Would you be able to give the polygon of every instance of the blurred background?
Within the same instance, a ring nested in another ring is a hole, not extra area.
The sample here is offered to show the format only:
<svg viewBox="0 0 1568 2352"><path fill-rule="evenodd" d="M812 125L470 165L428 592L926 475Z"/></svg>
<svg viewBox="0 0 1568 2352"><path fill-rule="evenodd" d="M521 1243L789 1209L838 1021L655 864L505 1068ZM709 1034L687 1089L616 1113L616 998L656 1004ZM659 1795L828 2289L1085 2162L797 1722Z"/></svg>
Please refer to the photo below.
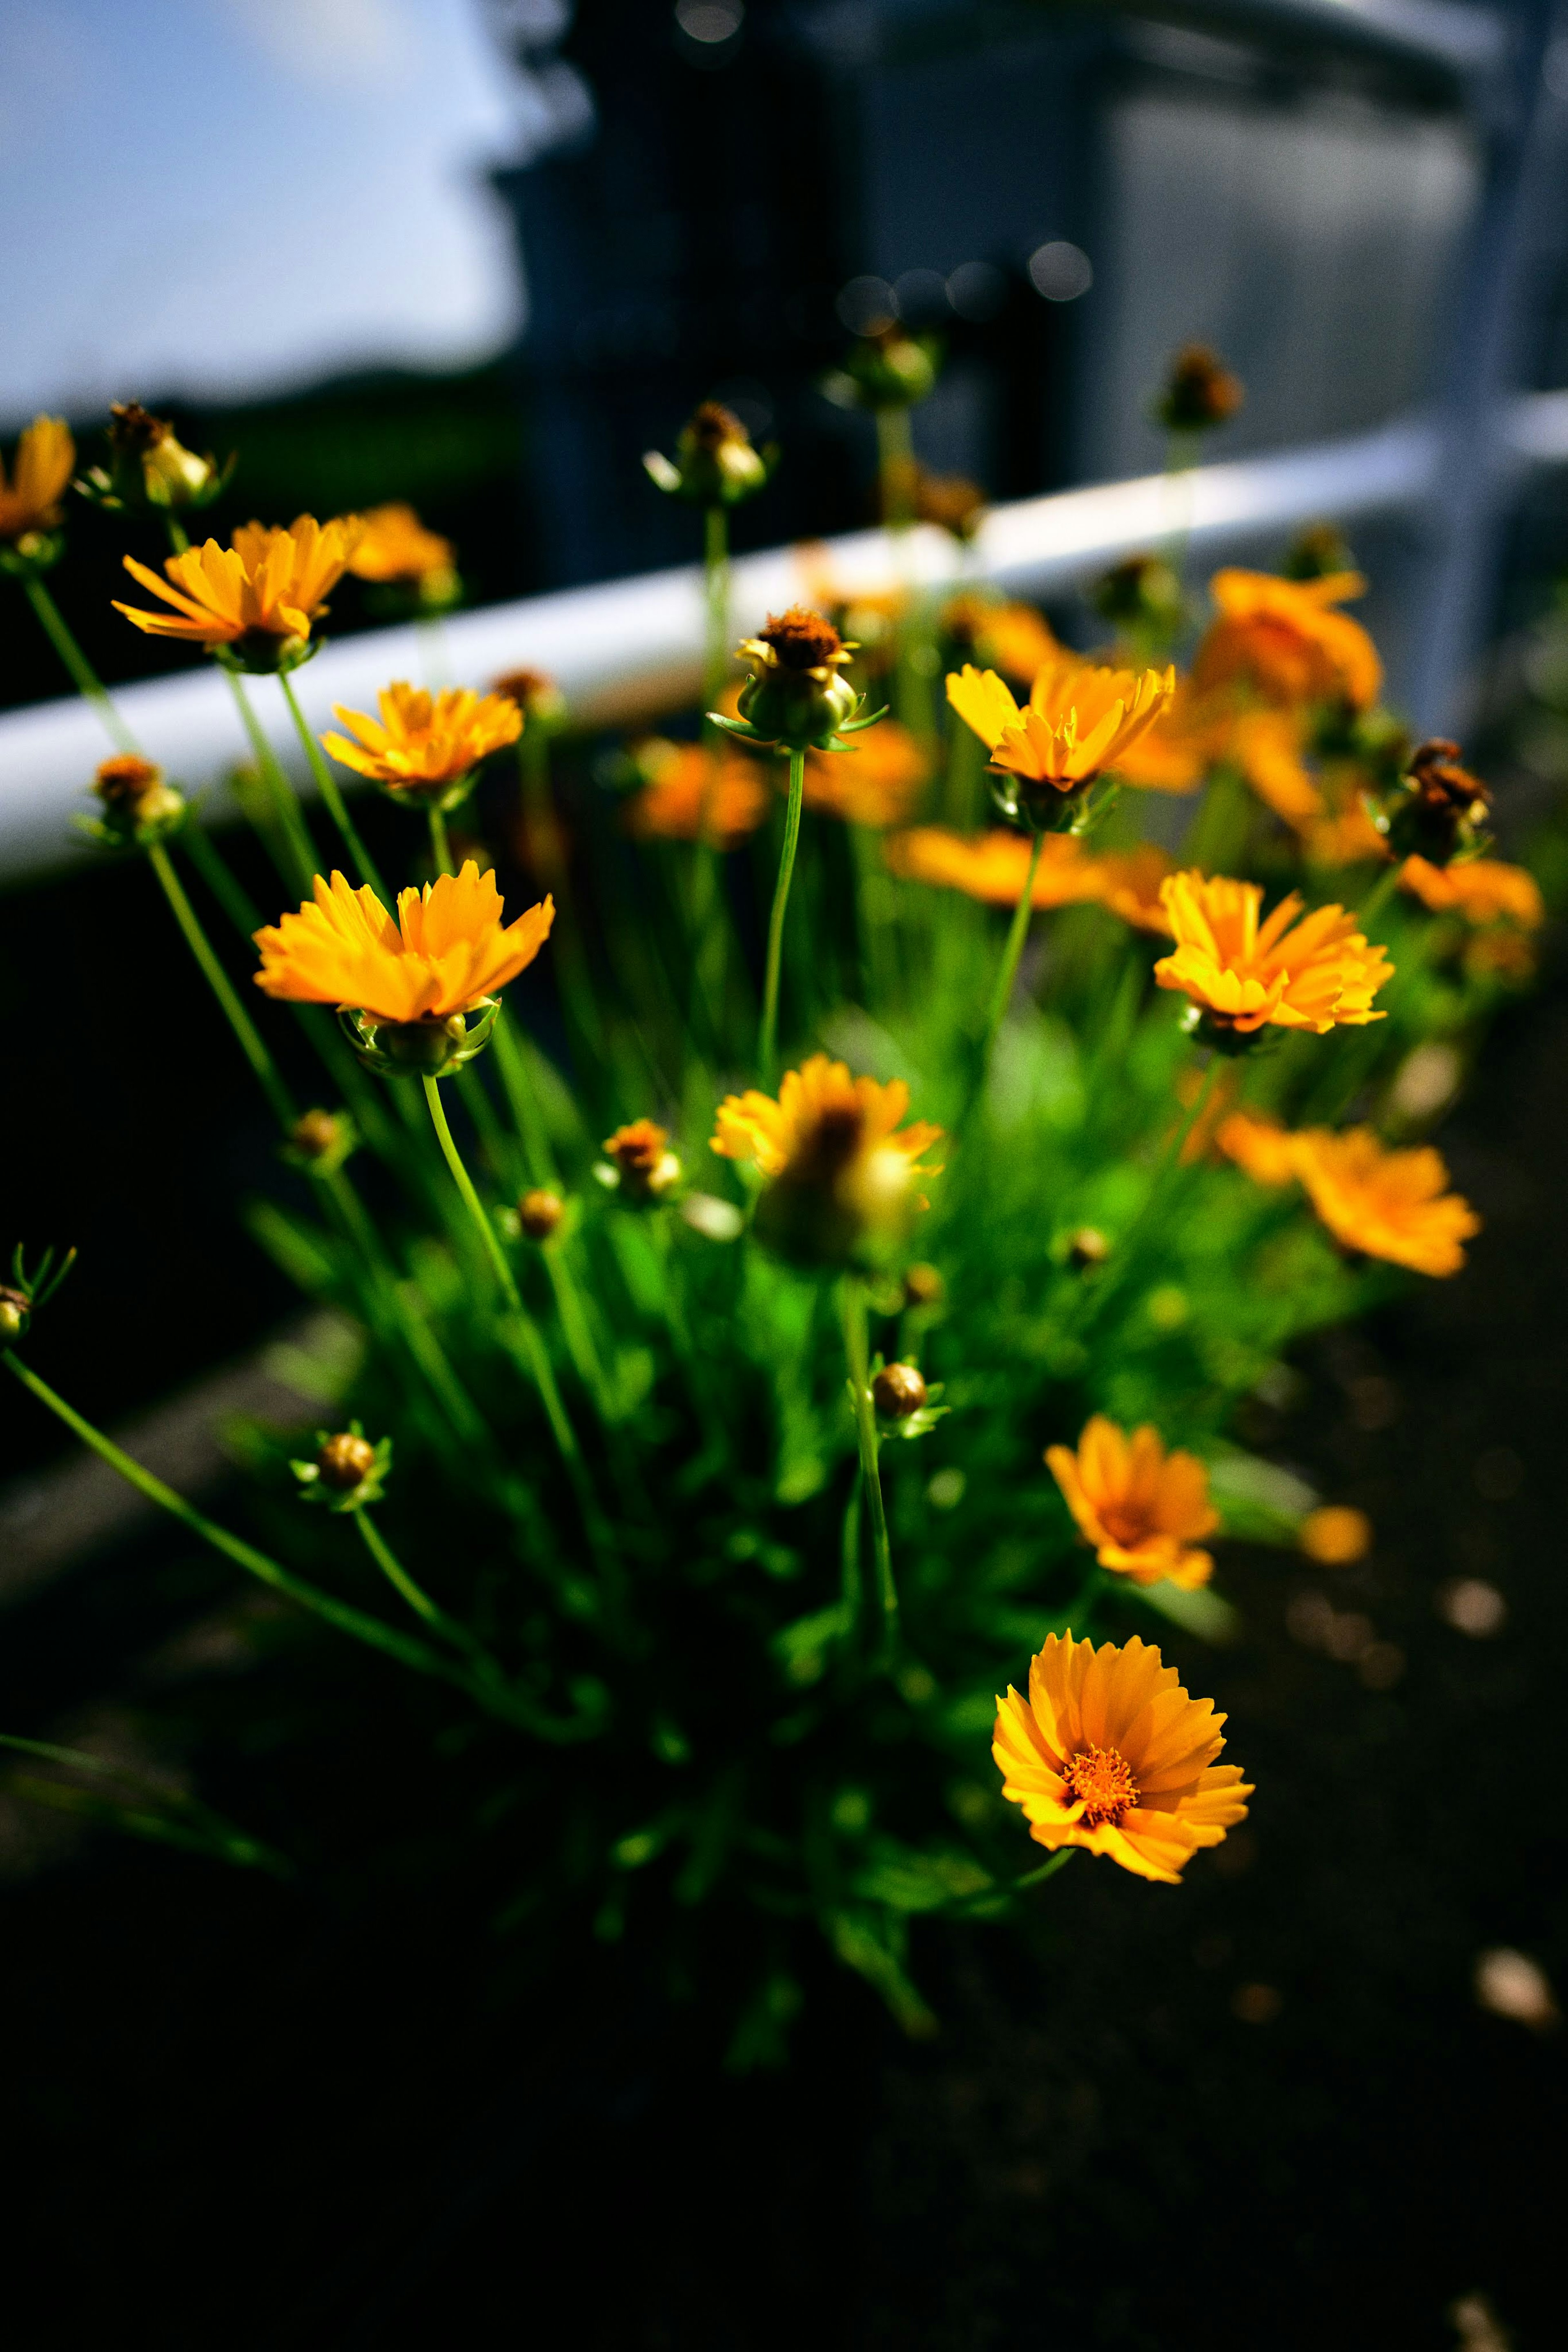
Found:
<svg viewBox="0 0 1568 2352"><path fill-rule="evenodd" d="M1564 1260L1558 1208L1568 1008L1550 951L1544 996L1509 1018L1448 1157L1489 1222L1469 1277L1312 1351L1249 1434L1387 1529L1333 1592L1261 1556L1230 1570L1249 1633L1214 1673L1266 1793L1228 1869L1175 1895L1076 1883L1030 1947L951 1930L926 1953L947 2032L916 2053L840 1988L789 2085L691 2088L679 2040L620 2021L593 2055L598 1978L539 2018L475 1986L472 1921L411 1920L395 1887L307 1899L138 1849L45 1838L1 1798L13 2140L28 2151L30 2236L56 2282L50 2347L96 2339L108 2312L158 2309L161 2344L337 2347L528 2332L573 2289L577 2340L655 2347L773 2345L807 2325L833 2345L1260 2346L1526 2347L1560 2342L1553 2220L1565 2184L1554 1972L1568 1985L1563 1835L1552 1824ZM871 422L821 389L850 335L894 317L945 339L945 373L913 421L918 456L1003 502L1159 470L1150 398L1176 344L1213 343L1249 394L1211 452L1225 464L1338 444L1389 467L1425 433L1415 489L1373 501L1352 530L1396 701L1425 723L1465 716L1511 851L1551 827L1568 766L1568 658L1556 588L1567 554L1568 15L1455 0L1166 0L1145 9L1016 0L8 0L0 13L0 439L44 410L68 416L90 458L110 400L140 400L239 468L220 525L408 499L457 546L468 596L483 605L692 561L692 516L648 488L639 460L716 394L785 462L735 524L742 550L860 529L874 518ZM256 1406L289 1370L269 1340L291 1295L233 1227L229 1200L267 1147L216 1024L197 1007L173 1049L145 1009L183 990L182 955L131 866L0 882L0 1042L36 1112L28 1151L5 1155L6 1227L89 1245L48 1330L49 1369L110 1423L172 1396L146 1426L198 1480L221 1471L179 1395ZM11 1408L0 1431L0 1714L47 1729L89 1682L124 1711L209 1588L103 1495L57 1484L50 1430ZM55 591L102 674L124 681L180 660L112 615L124 527L79 505ZM17 601L0 639L0 706L49 701L65 682ZM1367 1687L1335 1609L1400 1649L1398 1687ZM158 1195L137 1178L152 1136L180 1138L182 1181ZM424 1990L417 2026L381 1984L389 1937ZM1477 2000L1494 1952L1521 1959L1511 1994ZM68 1074L37 1050L57 1023L80 1041ZM333 632L375 625L345 583ZM127 939L141 959L134 1004L114 981ZM1082 640L1085 608L1065 593L1051 617Z"/></svg>

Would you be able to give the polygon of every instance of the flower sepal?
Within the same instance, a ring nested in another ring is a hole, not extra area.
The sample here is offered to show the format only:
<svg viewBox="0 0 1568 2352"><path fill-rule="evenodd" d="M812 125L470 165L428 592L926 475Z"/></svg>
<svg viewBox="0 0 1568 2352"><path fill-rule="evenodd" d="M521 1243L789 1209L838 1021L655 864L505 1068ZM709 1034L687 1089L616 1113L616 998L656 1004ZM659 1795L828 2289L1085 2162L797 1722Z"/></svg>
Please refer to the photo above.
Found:
<svg viewBox="0 0 1568 2352"><path fill-rule="evenodd" d="M361 1423L355 1419L345 1433L317 1432L319 1451L313 1461L291 1461L289 1466L299 1485L299 1501L322 1507L337 1514L353 1513L382 1499L386 1480L392 1470L393 1444L390 1435L372 1444L365 1438Z"/></svg>
<svg viewBox="0 0 1568 2352"><path fill-rule="evenodd" d="M6 1348L26 1336L32 1318L47 1303L68 1276L78 1255L74 1246L56 1264L56 1249L48 1247L31 1272L26 1265L22 1244L17 1244L13 1253L9 1282L0 1285L0 1349Z"/></svg>
<svg viewBox="0 0 1568 2352"><path fill-rule="evenodd" d="M1212 1013L1208 1009L1194 1001L1183 1010L1179 1024L1182 1034L1202 1047L1206 1047L1229 1059L1277 1049L1289 1033L1283 1030L1271 1031L1269 1024L1248 1030Z"/></svg>
<svg viewBox="0 0 1568 2352"><path fill-rule="evenodd" d="M208 647L217 664L232 673L244 676L284 676L304 666L320 650L321 641L316 637L279 636L262 629L252 629L230 642ZM323 616L329 608L321 606L319 611Z"/></svg>
<svg viewBox="0 0 1568 2352"><path fill-rule="evenodd" d="M1113 776L1097 776L1078 788L1062 791L1052 783L1037 782L1009 770L993 769L987 772L994 805L1010 824L1031 835L1062 835L1074 837L1085 836L1106 815L1121 793L1120 780Z"/></svg>
<svg viewBox="0 0 1568 2352"><path fill-rule="evenodd" d="M345 1007L339 1011L340 1024L361 1063L380 1076L441 1079L452 1075L474 1059L488 1043L501 1005L498 998L480 998L465 1013L403 1022L382 1021L361 1010Z"/></svg>

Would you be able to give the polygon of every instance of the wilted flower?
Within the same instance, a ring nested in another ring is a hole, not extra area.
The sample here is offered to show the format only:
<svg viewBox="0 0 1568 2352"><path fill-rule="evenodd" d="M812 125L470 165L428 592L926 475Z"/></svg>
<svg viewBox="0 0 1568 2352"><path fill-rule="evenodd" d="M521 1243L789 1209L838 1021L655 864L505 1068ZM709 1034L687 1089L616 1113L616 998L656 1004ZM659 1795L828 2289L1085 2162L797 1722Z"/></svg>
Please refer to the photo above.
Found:
<svg viewBox="0 0 1568 2352"><path fill-rule="evenodd" d="M1076 1640L1050 1634L1030 1666L1028 1699L1011 1688L998 1704L993 1754L1003 1777L1003 1795L1022 1807L1034 1840L1050 1849L1080 1844L1148 1879L1174 1884L1198 1848L1220 1843L1230 1827L1245 1818L1251 1790L1238 1768L1215 1762L1225 1744L1212 1701L1191 1699L1156 1648L1134 1636L1124 1646Z"/></svg>
<svg viewBox="0 0 1568 2352"><path fill-rule="evenodd" d="M1206 345L1192 342L1177 352L1155 410L1156 420L1172 433L1203 432L1228 421L1245 403L1245 390L1239 379L1227 369L1218 354Z"/></svg>
<svg viewBox="0 0 1568 2352"><path fill-rule="evenodd" d="M73 438L65 420L41 415L20 434L8 478L0 460L0 543L14 546L23 557L46 551L27 545L36 536L49 533L60 520L60 502L70 480L76 455Z"/></svg>
<svg viewBox="0 0 1568 2352"><path fill-rule="evenodd" d="M1456 913L1477 927L1503 919L1528 930L1539 928L1545 919L1544 902L1538 884L1527 869L1486 856L1440 868L1417 856L1406 857L1400 875L1401 887L1435 912Z"/></svg>
<svg viewBox="0 0 1568 2352"><path fill-rule="evenodd" d="M312 624L326 612L325 598L341 577L362 529L359 518L343 518L321 525L307 514L285 530L247 523L235 531L227 551L214 540L165 559L166 581L128 555L122 561L131 576L174 609L171 614L156 614L116 602L115 607L145 633L198 644L214 652L224 652L246 669L262 672L288 668L306 656Z"/></svg>
<svg viewBox="0 0 1568 2352"><path fill-rule="evenodd" d="M923 1120L898 1129L908 1106L909 1089L901 1079L883 1085L868 1076L852 1078L846 1066L819 1054L784 1076L777 1100L755 1089L727 1097L718 1108L711 1148L721 1156L751 1162L768 1183L757 1212L757 1231L782 1255L808 1263L838 1264L875 1257L902 1235L914 1214L927 1206L915 1180L939 1171L922 1164L921 1156L940 1139L942 1129Z"/></svg>
<svg viewBox="0 0 1568 2352"><path fill-rule="evenodd" d="M470 688L445 688L435 694L396 681L377 696L382 719L334 704L334 715L353 732L354 742L333 731L320 738L326 749L342 764L383 785L395 797L405 796L447 808L463 796L472 771L485 757L518 740L524 717L514 700L495 693L481 697Z"/></svg>
<svg viewBox="0 0 1568 2352"><path fill-rule="evenodd" d="M1383 950L1356 929L1354 917L1335 904L1302 915L1302 902L1293 892L1260 925L1262 889L1254 884L1186 871L1168 877L1161 890L1176 943L1176 951L1154 967L1158 985L1187 993L1213 1043L1247 1038L1266 1024L1325 1033L1336 1024L1363 1025L1384 1015L1372 1008L1372 997L1394 971Z"/></svg>
<svg viewBox="0 0 1568 2352"><path fill-rule="evenodd" d="M695 840L705 835L720 848L730 849L764 822L770 805L770 794L755 761L729 751L717 756L707 746L676 743L654 737L632 748L632 760L649 781L626 804L625 822L629 831L641 837Z"/></svg>
<svg viewBox="0 0 1568 2352"><path fill-rule="evenodd" d="M1337 1134L1325 1129L1305 1129L1295 1138L1295 1169L1323 1223L1347 1249L1438 1277L1458 1274L1465 1261L1463 1244L1479 1232L1481 1221L1463 1197L1447 1190L1449 1173L1440 1154L1431 1147L1387 1150L1370 1128L1360 1127Z"/></svg>
<svg viewBox="0 0 1568 2352"><path fill-rule="evenodd" d="M970 666L946 678L947 701L989 751L992 766L1014 782L1009 814L1016 807L1022 820L1043 830L1060 820L1064 802L1116 763L1118 755L1147 730L1175 692L1175 670L1134 672L1098 667L1067 657L1042 669L1034 680L1029 704L1021 710L1005 683L994 671L979 672Z"/></svg>
<svg viewBox="0 0 1568 2352"><path fill-rule="evenodd" d="M854 719L861 698L843 673L854 647L843 642L831 622L798 604L779 616L770 616L758 636L743 641L737 650L753 668L738 697L738 722L713 713L717 724L747 740L798 750L829 748Z"/></svg>
<svg viewBox="0 0 1568 2352"><path fill-rule="evenodd" d="M1207 1468L1197 1457L1179 1449L1167 1454L1158 1430L1146 1423L1128 1434L1105 1416L1095 1414L1084 1428L1076 1452L1060 1444L1050 1447L1044 1456L1082 1535L1095 1548L1098 1563L1145 1586L1166 1579L1186 1590L1206 1583L1213 1573L1212 1555L1193 1546L1221 1524L1209 1498Z"/></svg>
<svg viewBox="0 0 1568 2352"><path fill-rule="evenodd" d="M1417 856L1442 868L1487 846L1484 828L1490 814L1491 797L1489 788L1459 764L1459 745L1448 739L1431 739L1418 745L1411 756L1407 772L1376 799L1376 824L1396 856Z"/></svg>
<svg viewBox="0 0 1568 2352"><path fill-rule="evenodd" d="M1220 614L1198 648L1191 674L1197 692L1239 679L1268 701L1285 705L1342 701L1359 710L1375 702L1382 681L1382 666L1372 639L1359 624L1331 607L1364 591L1364 582L1356 573L1337 573L1309 582L1286 581L1269 574L1232 567L1215 573L1209 589Z"/></svg>
<svg viewBox="0 0 1568 2352"><path fill-rule="evenodd" d="M400 893L395 923L370 887L352 889L342 874L315 880L313 900L254 935L263 959L256 983L273 998L330 1004L355 1015L355 1044L372 1049L374 1067L438 1076L470 1056L487 1035L497 992L533 961L549 933L555 910L549 897L507 926L494 877L468 860L458 874ZM487 1018L474 1031L466 1031L464 1015L483 1007Z"/></svg>
<svg viewBox="0 0 1568 2352"><path fill-rule="evenodd" d="M139 403L113 404L109 429L110 467L92 467L78 486L92 501L107 509L166 511L204 508L222 493L234 468L234 457L221 468L212 456L199 456L183 446L170 422L149 414Z"/></svg>
<svg viewBox="0 0 1568 2352"><path fill-rule="evenodd" d="M601 1145L608 1160L619 1172L622 1189L632 1199L643 1202L664 1198L678 1184L683 1171L679 1159L669 1148L669 1131L651 1118L643 1118L618 1128Z"/></svg>
<svg viewBox="0 0 1568 2352"><path fill-rule="evenodd" d="M943 607L939 619L940 632L960 649L971 653L982 667L995 669L1007 677L1029 683L1049 664L1070 657L1041 615L1032 605L1019 602L1000 602L971 589L954 597Z"/></svg>
<svg viewBox="0 0 1568 2352"><path fill-rule="evenodd" d="M655 450L644 454L644 467L657 487L667 493L706 507L727 506L747 499L764 487L777 461L777 449L757 450L740 419L716 400L699 404L679 436L674 463Z"/></svg>

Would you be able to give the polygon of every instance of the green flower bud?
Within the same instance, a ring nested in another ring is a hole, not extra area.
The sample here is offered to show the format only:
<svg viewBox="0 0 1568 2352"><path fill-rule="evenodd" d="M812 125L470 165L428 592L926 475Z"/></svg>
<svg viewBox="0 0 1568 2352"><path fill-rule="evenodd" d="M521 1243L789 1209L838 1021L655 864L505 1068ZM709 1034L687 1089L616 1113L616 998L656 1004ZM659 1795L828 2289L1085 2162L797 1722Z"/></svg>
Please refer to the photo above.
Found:
<svg viewBox="0 0 1568 2352"><path fill-rule="evenodd" d="M679 435L674 463L657 452L647 452L643 463L654 484L668 494L707 507L735 505L764 488L778 457L776 450L757 451L740 420L718 402L709 401L700 404Z"/></svg>
<svg viewBox="0 0 1568 2352"><path fill-rule="evenodd" d="M931 338L915 339L895 325L858 341L846 362L843 373L852 399L873 411L912 406L927 398L937 382L941 347Z"/></svg>
<svg viewBox="0 0 1568 2352"><path fill-rule="evenodd" d="M827 747L841 727L854 716L860 698L843 672L852 654L830 622L799 604L770 619L758 637L744 641L737 651L752 665L752 676L740 691L738 713L757 738L793 750Z"/></svg>

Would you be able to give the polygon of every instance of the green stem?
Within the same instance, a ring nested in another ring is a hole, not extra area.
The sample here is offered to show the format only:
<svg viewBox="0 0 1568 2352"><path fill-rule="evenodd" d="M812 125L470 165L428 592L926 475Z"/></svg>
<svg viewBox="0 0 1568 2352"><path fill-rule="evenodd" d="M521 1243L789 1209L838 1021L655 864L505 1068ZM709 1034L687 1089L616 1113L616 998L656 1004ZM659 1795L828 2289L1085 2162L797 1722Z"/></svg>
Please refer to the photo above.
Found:
<svg viewBox="0 0 1568 2352"><path fill-rule="evenodd" d="M294 881L304 896L309 896L319 866L318 854L298 796L256 715L239 673L225 664L223 667L261 777L271 800L281 835L294 869Z"/></svg>
<svg viewBox="0 0 1568 2352"><path fill-rule="evenodd" d="M768 929L758 1056L762 1084L770 1084L775 1075L779 983L785 919L800 833L804 789L805 747L796 747L789 750L789 780L783 843Z"/></svg>
<svg viewBox="0 0 1568 2352"><path fill-rule="evenodd" d="M361 884L368 884L389 909L395 904L352 824L340 792L324 753L306 720L287 672L279 672L279 683L322 799L357 868Z"/></svg>
<svg viewBox="0 0 1568 2352"><path fill-rule="evenodd" d="M146 852L172 912L195 959L225 1013L279 1123L287 1133L298 1116L270 1054L214 951L177 877L163 844L154 841Z"/></svg>
<svg viewBox="0 0 1568 2352"><path fill-rule="evenodd" d="M727 509L716 504L705 510L705 597L706 630L704 688L704 711L716 708L724 688L728 665L729 606L729 554Z"/></svg>
<svg viewBox="0 0 1568 2352"><path fill-rule="evenodd" d="M1379 877L1362 903L1355 910L1357 919L1364 929L1378 918L1393 898L1398 887L1404 866L1403 858L1396 858Z"/></svg>
<svg viewBox="0 0 1568 2352"><path fill-rule="evenodd" d="M1044 834L1034 834L1026 877L1010 925L988 1012L979 1066L978 1089L983 1089L993 1049L1011 998L1032 909L1032 895L1043 845Z"/></svg>
<svg viewBox="0 0 1568 2352"><path fill-rule="evenodd" d="M363 1507L351 1513L367 1549L390 1584L428 1625L449 1635L455 1632L463 1636L463 1646L469 1646L465 1631L455 1625L406 1571L374 1523L369 1510Z"/></svg>
<svg viewBox="0 0 1568 2352"><path fill-rule="evenodd" d="M914 465L914 449L911 419L907 405L879 408L875 414L883 514L887 528L899 532L907 529L913 520L912 494Z"/></svg>
<svg viewBox="0 0 1568 2352"><path fill-rule="evenodd" d="M90 703L110 738L123 753L137 754L140 748L135 738L120 718L104 687L82 652L47 586L39 577L29 575L23 580L24 590L39 622L79 693Z"/></svg>
<svg viewBox="0 0 1568 2352"><path fill-rule="evenodd" d="M479 1235L494 1276L510 1310L520 1318L525 1312L517 1286L491 1220L485 1210L453 1138L441 1098L438 1080L426 1076L423 1082L432 1120L439 1144L473 1225Z"/></svg>
<svg viewBox="0 0 1568 2352"><path fill-rule="evenodd" d="M426 807L433 859L438 875L451 875L454 870L445 815L435 803L432 802Z"/></svg>
<svg viewBox="0 0 1568 2352"><path fill-rule="evenodd" d="M897 1643L898 1604L879 1467L879 1443L869 1381L866 1293L860 1276L847 1273L842 1279L841 1303L846 1358L857 1430L862 1484L870 1504L877 1599L881 1614L877 1652L882 1662L890 1657Z"/></svg>

